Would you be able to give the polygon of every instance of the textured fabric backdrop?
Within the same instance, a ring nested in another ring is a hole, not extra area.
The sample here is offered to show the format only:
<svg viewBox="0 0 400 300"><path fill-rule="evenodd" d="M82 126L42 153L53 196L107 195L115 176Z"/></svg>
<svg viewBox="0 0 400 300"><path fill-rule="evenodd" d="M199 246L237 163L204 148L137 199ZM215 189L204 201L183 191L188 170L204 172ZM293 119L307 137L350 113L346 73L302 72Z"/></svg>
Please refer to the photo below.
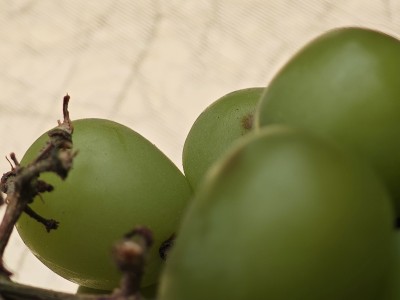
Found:
<svg viewBox="0 0 400 300"><path fill-rule="evenodd" d="M71 0L19 0L5 1L0 2L0 152L4 156L14 150L20 158L37 136L55 125L57 119L61 117L61 99L68 92L71 96L70 110L72 118L95 117L109 118L130 126L153 142L181 168L181 152L185 137L198 114L214 100L230 91L251 86L265 86L276 71L299 47L318 34L338 26L357 25L379 29L396 36L400 35L400 0L337 0L333 1L313 0L296 1L292 0L174 0L162 1L138 0L134 1L122 0L85 1ZM6 265L15 272L15 281L65 291L75 291L76 286L52 273L32 256L15 233L6 252ZM4 173L10 168L6 160L1 158L0 166Z"/></svg>

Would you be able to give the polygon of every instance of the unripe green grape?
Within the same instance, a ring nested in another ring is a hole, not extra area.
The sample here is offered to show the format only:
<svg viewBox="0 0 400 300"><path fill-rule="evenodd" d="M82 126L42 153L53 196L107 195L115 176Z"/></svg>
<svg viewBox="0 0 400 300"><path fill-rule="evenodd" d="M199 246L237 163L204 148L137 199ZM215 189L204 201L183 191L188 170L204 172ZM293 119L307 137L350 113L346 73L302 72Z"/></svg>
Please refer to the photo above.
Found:
<svg viewBox="0 0 400 300"><path fill-rule="evenodd" d="M253 118L258 101L264 89L261 87L254 87L239 90L229 93L215 101L200 114L192 126L185 141L183 152L183 166L185 174L193 188L197 187L212 164L218 160L231 146L237 139L251 131L253 127Z"/></svg>
<svg viewBox="0 0 400 300"><path fill-rule="evenodd" d="M384 180L390 191L399 217L400 217L400 88L400 40L379 31L363 28L348 27L331 30L311 41L286 63L271 81L262 97L256 116L256 125L260 127L278 123L306 129L331 140L353 152L355 156L365 159Z"/></svg>
<svg viewBox="0 0 400 300"><path fill-rule="evenodd" d="M388 192L377 176L366 164L331 144L306 132L286 127L271 126L242 138L207 174L204 182L195 194L185 216L161 278L158 300L221 300L265 299L272 300L376 300L382 291L392 259L392 245L394 238L394 213Z"/></svg>
<svg viewBox="0 0 400 300"><path fill-rule="evenodd" d="M398 228L396 231L396 236L394 244L394 262L388 272L390 275L382 296L377 299L382 300L400 300L400 231Z"/></svg>
<svg viewBox="0 0 400 300"><path fill-rule="evenodd" d="M16 226L22 239L36 257L57 274L77 284L100 290L111 290L119 286L121 275L114 263L111 253L112 245L137 226L147 226L154 234L154 243L149 254L141 287L151 286L157 282L163 262L158 253L158 249L162 243L175 233L191 193L191 189L184 175L164 154L145 138L129 128L118 123L101 119L81 119L73 122L74 132L72 137L74 149L79 151L73 162L73 167L66 180L62 181L52 173L42 174L40 178L54 186L54 191L35 198L30 206L41 216L59 221L59 228L48 233L42 225L26 215L22 215ZM26 165L35 158L48 139L45 133L33 143L22 159L22 165Z"/></svg>

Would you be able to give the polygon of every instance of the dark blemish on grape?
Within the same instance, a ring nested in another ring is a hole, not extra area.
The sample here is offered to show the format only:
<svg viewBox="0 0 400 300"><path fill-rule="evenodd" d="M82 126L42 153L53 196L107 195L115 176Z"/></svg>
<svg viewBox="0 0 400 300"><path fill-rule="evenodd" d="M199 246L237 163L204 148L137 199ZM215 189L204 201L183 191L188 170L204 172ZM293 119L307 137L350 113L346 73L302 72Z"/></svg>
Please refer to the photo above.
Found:
<svg viewBox="0 0 400 300"><path fill-rule="evenodd" d="M253 127L254 118L254 114L252 112L246 115L242 118L242 127L246 130L251 130Z"/></svg>
<svg viewBox="0 0 400 300"><path fill-rule="evenodd" d="M159 254L162 260L163 258L164 262L167 258L168 254L174 243L175 239L175 234L172 235L172 236L162 243L159 249Z"/></svg>

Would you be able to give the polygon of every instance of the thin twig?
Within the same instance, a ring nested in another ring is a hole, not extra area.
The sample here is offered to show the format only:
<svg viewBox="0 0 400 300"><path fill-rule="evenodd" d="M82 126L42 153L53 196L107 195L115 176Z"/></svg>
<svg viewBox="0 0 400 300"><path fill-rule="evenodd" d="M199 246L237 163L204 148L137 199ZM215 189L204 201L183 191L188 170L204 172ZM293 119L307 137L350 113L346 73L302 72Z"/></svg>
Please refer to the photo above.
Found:
<svg viewBox="0 0 400 300"><path fill-rule="evenodd" d="M99 299L99 295L83 295L85 294L78 295L38 288L26 285L16 283L6 280L0 280L0 295L0 299L9 300L95 300Z"/></svg>
<svg viewBox="0 0 400 300"><path fill-rule="evenodd" d="M14 227L16 223L23 211L29 211L27 207L39 193L40 191L52 189L49 185L44 185L43 181L38 179L42 172L53 172L64 180L72 166L72 162L75 155L72 151L72 138L73 128L68 111L69 95L65 95L63 103L63 122L58 121L59 126L49 132L50 139L46 146L34 161L25 167L21 166L14 153L9 154L14 165L10 162L12 169L3 175L0 183L1 191L7 194L5 201L7 206L3 219L0 225L0 277L8 278L13 274L6 269L3 263L3 255ZM54 224L46 229L53 229Z"/></svg>
<svg viewBox="0 0 400 300"><path fill-rule="evenodd" d="M114 293L107 295L73 294L66 293L39 288L12 282L8 280L0 278L0 299L9 300L144 300L139 291L141 280L148 255L153 242L152 232L145 227L138 227L125 235L121 241L116 243L113 250L113 254L114 260L119 269L122 273L120 288L115 289Z"/></svg>
<svg viewBox="0 0 400 300"><path fill-rule="evenodd" d="M145 227L137 227L130 232L126 234L122 240L114 245L113 254L114 260L117 266L122 273L120 288L115 290L115 291L111 296L104 298L100 298L103 300L138 300L142 299L140 292L140 285L143 275L147 257L153 242L153 236L151 231Z"/></svg>

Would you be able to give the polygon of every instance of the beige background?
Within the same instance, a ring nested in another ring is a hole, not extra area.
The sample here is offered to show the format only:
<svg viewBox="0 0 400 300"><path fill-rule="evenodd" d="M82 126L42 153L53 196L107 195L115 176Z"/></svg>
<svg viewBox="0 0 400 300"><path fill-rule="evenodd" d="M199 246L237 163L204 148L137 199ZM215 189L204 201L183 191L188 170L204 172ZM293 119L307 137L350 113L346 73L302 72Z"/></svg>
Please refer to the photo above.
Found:
<svg viewBox="0 0 400 300"><path fill-rule="evenodd" d="M334 1L312 0L293 1L287 0L174 0L162 1L138 0L134 1L22 0L0 1L0 155L4 156L14 150L19 158L37 136L55 125L57 119L61 117L61 99L68 92L71 96L70 110L72 118L95 117L109 118L131 127L152 141L181 168L181 151L187 133L198 114L213 101L228 92L245 87L266 85L271 77L290 55L310 39L330 28L352 25L366 26L385 31L396 36L400 36L400 0L338 0ZM74 292L77 286L55 275L34 258L15 233L6 252L6 264L14 272L16 281L54 289ZM0 159L0 167L3 173L10 169L5 159Z"/></svg>

